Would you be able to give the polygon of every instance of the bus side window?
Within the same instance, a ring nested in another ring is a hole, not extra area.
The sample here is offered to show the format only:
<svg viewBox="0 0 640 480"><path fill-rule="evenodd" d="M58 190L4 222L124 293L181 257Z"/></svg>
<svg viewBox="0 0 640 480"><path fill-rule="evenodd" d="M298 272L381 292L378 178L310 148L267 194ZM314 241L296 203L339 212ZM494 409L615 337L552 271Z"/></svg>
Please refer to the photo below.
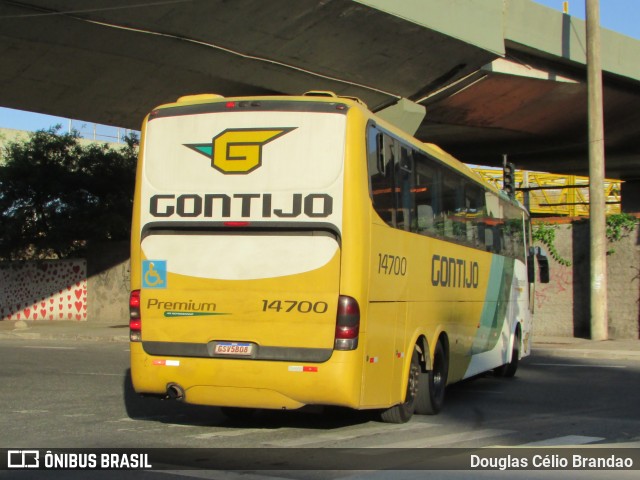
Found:
<svg viewBox="0 0 640 480"><path fill-rule="evenodd" d="M462 196L460 194L461 187L460 180L453 172L446 168L442 168L442 205L441 228L440 234L451 239L457 239L463 235L466 236L465 224L459 217L461 205L460 204Z"/></svg>
<svg viewBox="0 0 640 480"><path fill-rule="evenodd" d="M414 152L414 169L415 179L414 183L416 211L417 218L415 232L423 234L435 234L434 207L432 200L434 181L434 170L432 165L429 165L429 158L425 155L419 152Z"/></svg>
<svg viewBox="0 0 640 480"><path fill-rule="evenodd" d="M395 165L395 179L396 203L397 207L396 216L396 227L406 231L415 230L414 222L415 208L415 194L413 170L413 155L411 150L401 146L400 149L400 154Z"/></svg>
<svg viewBox="0 0 640 480"><path fill-rule="evenodd" d="M370 192L373 205L375 210L384 222L391 226L395 226L395 199L393 194L394 186L393 178L394 164L394 150L393 139L377 130L373 125L369 127L367 140L369 173L370 183Z"/></svg>
<svg viewBox="0 0 640 480"><path fill-rule="evenodd" d="M485 207L484 202L485 198L483 189L471 182L467 181L465 188L465 197L464 201L465 205L465 213L467 221L466 236L466 242L470 245L476 248L482 247L481 242L480 229L479 225L482 223L485 213Z"/></svg>
<svg viewBox="0 0 640 480"><path fill-rule="evenodd" d="M373 201L372 178L379 173L378 168L378 145L377 145L379 133L374 124L370 124L367 129L366 142L367 158L367 162L369 177L369 188L370 196Z"/></svg>

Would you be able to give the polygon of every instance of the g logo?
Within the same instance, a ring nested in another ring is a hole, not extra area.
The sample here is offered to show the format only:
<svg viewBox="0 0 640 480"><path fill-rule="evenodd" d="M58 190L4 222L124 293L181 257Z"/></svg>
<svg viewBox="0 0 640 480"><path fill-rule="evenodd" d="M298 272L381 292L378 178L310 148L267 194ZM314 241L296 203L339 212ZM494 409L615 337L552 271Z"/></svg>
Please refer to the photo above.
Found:
<svg viewBox="0 0 640 480"><path fill-rule="evenodd" d="M260 167L262 163L262 147L272 141L295 129L290 127L258 129L227 129L212 139L211 144L184 144L189 148L210 158L212 162L212 167L225 174L247 174Z"/></svg>

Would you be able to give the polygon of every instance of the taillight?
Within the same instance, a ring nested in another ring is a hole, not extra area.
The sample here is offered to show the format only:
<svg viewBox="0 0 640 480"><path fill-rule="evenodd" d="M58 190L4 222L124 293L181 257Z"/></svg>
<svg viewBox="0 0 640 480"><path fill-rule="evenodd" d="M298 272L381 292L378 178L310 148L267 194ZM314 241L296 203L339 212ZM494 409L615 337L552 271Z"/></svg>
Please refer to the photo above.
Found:
<svg viewBox="0 0 640 480"><path fill-rule="evenodd" d="M141 342L141 325L140 302L140 290L133 290L130 295L129 305L130 317L130 341L135 342Z"/></svg>
<svg viewBox="0 0 640 480"><path fill-rule="evenodd" d="M338 302L338 306L334 347L335 350L354 350L358 347L358 342L360 318L360 312L358 303L354 298L347 296L340 296Z"/></svg>

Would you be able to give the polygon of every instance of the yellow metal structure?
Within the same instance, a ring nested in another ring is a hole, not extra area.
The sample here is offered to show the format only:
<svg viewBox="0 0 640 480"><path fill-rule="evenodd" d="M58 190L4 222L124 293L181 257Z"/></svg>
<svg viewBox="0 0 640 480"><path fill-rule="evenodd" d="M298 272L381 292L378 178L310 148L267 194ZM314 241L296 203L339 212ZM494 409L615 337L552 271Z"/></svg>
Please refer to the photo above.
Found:
<svg viewBox="0 0 640 480"><path fill-rule="evenodd" d="M589 216L589 177L553 174L533 171L516 170L516 198L522 203L529 206L529 210L532 215L561 216L577 217L582 216ZM606 213L610 214L621 213L621 180L611 179L606 179L605 184L607 203ZM502 169L473 167L471 168L485 181L500 189L502 188ZM529 201L525 203L525 191L519 189L528 189Z"/></svg>

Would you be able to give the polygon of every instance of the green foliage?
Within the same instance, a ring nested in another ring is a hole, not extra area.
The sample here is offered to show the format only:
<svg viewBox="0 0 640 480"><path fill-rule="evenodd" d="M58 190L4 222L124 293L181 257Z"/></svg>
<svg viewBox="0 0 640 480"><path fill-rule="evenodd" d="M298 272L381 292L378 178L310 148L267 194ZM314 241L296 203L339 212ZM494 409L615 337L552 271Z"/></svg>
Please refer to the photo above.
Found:
<svg viewBox="0 0 640 480"><path fill-rule="evenodd" d="M533 230L532 232L533 240L544 244L547 248L551 257L555 259L560 264L566 266L571 266L571 261L561 257L555 246L556 232L560 226L556 224L538 223L533 225Z"/></svg>
<svg viewBox="0 0 640 480"><path fill-rule="evenodd" d="M606 236L609 241L615 242L626 236L634 230L639 221L636 217L626 213L621 213L617 214L613 214L608 216L606 220Z"/></svg>
<svg viewBox="0 0 640 480"><path fill-rule="evenodd" d="M629 233L633 231L635 227L638 223L638 219L631 215L626 213L621 213L617 214L613 214L606 217L606 236L609 242L616 242L629 235ZM611 255L615 253L615 249L612 248L607 251L607 255Z"/></svg>
<svg viewBox="0 0 640 480"><path fill-rule="evenodd" d="M0 169L0 226L2 233L0 240L0 258L10 259L60 258L81 255L87 242L125 240L129 238L137 149L137 139L134 135L126 138L122 149L114 149L105 144L80 144L78 132L60 134L58 126L32 133L27 140L9 142L1 152Z"/></svg>

